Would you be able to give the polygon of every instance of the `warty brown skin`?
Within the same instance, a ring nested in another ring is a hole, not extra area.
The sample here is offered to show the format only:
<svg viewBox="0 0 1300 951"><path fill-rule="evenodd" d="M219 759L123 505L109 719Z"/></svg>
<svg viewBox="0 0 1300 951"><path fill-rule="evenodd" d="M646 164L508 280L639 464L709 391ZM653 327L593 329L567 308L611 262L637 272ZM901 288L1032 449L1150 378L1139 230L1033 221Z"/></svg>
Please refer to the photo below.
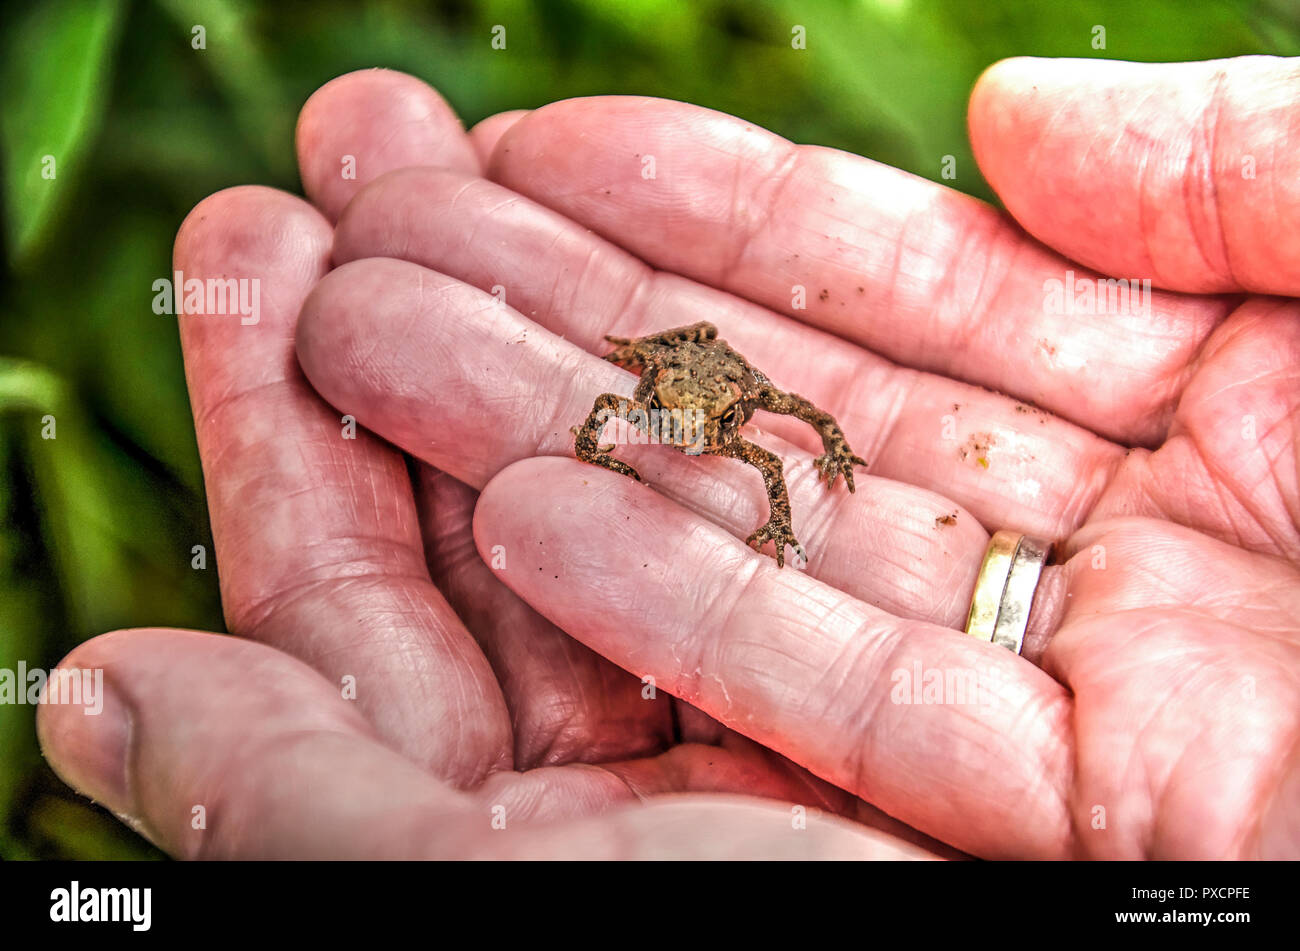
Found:
<svg viewBox="0 0 1300 951"><path fill-rule="evenodd" d="M825 452L814 461L830 489L841 472L850 492L854 491L853 466L867 464L852 451L834 418L798 394L783 392L717 336L717 328L707 321L634 339L605 336L618 347L603 359L642 375L631 400L608 392L597 397L585 424L573 428L577 458L642 481L634 468L609 454L614 447L599 445L597 440L609 416L620 414L648 433L654 420L661 440L686 453L730 456L752 464L762 475L770 504L769 520L746 539L758 551L769 541L774 542L777 564L782 567L787 544L806 562L806 553L792 532L790 502L780 457L740 436L740 428L758 409L793 416L810 424L820 434Z"/></svg>

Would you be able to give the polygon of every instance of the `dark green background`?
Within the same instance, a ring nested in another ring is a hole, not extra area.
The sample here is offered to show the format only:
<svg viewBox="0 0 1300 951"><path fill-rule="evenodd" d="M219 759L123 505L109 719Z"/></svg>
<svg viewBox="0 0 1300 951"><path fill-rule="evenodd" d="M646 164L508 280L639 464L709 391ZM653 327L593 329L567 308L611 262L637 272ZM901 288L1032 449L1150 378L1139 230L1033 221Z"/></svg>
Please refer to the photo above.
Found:
<svg viewBox="0 0 1300 951"><path fill-rule="evenodd" d="M583 94L630 93L678 98L740 115L795 140L845 148L938 180L943 155L956 156L957 188L990 198L970 158L963 116L969 89L980 70L1001 57L1024 54L1164 61L1300 51L1300 5L1293 0L1032 3L1007 0L777 0L482 2L201 3L188 0L50 0L19 11L3 30L0 72L4 279L0 313L0 668L50 667L77 642L118 626L163 625L223 629L214 567L191 569L192 545L212 546L174 319L151 313L152 281L169 275L172 236L186 213L203 195L251 181L299 191L291 136L297 109L314 88L347 70L380 65L407 71L438 87L469 125L494 112ZM55 779L38 754L30 706L0 706L0 857L155 857L159 854ZM494 24L507 27L507 50L489 46ZM807 29L807 50L790 49L794 24ZM191 48L193 25L206 27L206 50ZM57 178L41 178L41 160L55 155ZM1092 49L1095 24L1106 27L1106 50ZM57 439L40 437L46 415L56 418Z"/></svg>

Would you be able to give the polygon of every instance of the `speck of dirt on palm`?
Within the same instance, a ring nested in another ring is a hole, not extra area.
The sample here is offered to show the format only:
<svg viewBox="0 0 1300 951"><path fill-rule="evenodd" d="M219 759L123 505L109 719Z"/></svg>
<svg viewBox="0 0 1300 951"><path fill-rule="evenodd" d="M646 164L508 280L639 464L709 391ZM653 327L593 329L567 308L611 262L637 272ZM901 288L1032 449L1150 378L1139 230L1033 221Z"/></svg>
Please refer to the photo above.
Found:
<svg viewBox="0 0 1300 951"><path fill-rule="evenodd" d="M987 454L995 439L990 432L973 433L959 449L959 456L964 462L969 456L974 455L974 461L984 469L989 469L989 461Z"/></svg>

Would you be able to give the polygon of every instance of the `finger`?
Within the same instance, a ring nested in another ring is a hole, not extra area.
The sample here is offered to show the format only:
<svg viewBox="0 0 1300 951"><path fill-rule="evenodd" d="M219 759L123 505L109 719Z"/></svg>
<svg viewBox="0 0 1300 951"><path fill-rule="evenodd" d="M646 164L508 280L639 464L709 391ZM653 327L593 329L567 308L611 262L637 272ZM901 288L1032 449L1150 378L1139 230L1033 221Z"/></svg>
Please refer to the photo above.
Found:
<svg viewBox="0 0 1300 951"><path fill-rule="evenodd" d="M488 177L597 231L650 264L721 288L867 347L898 363L997 389L1124 442L1157 442L1168 423L1189 361L1228 305L1157 292L1099 303L1076 300L1077 290L1097 279L1031 240L996 210L970 197L848 153L792 144L738 119L682 103L629 97L599 97L554 103L524 116L500 139L488 169Z"/></svg>
<svg viewBox="0 0 1300 951"><path fill-rule="evenodd" d="M502 472L483 490L474 520L480 553L502 544L521 553L501 578L528 602L580 641L734 728L918 829L965 851L988 857L1065 857L1072 847L1067 801L1071 758L1069 695L1058 683L1012 653L930 624L900 620L801 573L782 570L750 554L742 543L634 482L566 460L542 459L522 462ZM925 703L921 680L933 686L937 676L940 691Z"/></svg>
<svg viewBox="0 0 1300 951"><path fill-rule="evenodd" d="M1294 296L1300 294L1300 157L1293 146L1300 134L1295 88L1300 79L1300 60L1256 57L1189 63L1153 64L1081 59L1025 58L996 63L978 81L970 105L971 138L982 171L1020 225L1066 256L1116 277L1149 277L1160 287L1197 292L1253 291Z"/></svg>
<svg viewBox="0 0 1300 951"><path fill-rule="evenodd" d="M463 782L509 762L509 720L486 659L428 579L409 479L401 456L363 431L352 438L345 423L314 394L293 361L294 332L302 299L327 269L332 232L322 216L303 201L268 189L240 188L219 193L199 204L184 222L176 239L175 265L187 281L236 278L263 289L255 325L223 315L188 314L179 319L188 383L205 479L227 623L232 632L271 643L310 663L337 684L351 683L361 707L387 741Z"/></svg>
<svg viewBox="0 0 1300 951"><path fill-rule="evenodd" d="M494 667L512 717L515 739L515 767L527 774L496 773L479 789L481 799L502 805L512 815L547 816L557 809L573 814L571 803L594 801L592 774L553 767L574 762L600 764L614 784L604 789L613 801L686 791L743 793L802 803L808 808L828 810L910 841L932 852L948 853L947 848L825 782L821 782L787 759L719 725L714 720L644 683L568 636L537 614L495 576L508 562L508 552L494 550L489 563L479 556L473 542L470 521L478 493L442 472L421 465L417 485L429 561L434 580L473 632ZM683 742L673 744L674 720ZM540 805L559 797L564 805Z"/></svg>
<svg viewBox="0 0 1300 951"><path fill-rule="evenodd" d="M333 222L358 188L389 170L415 165L443 166L476 175L480 170L479 160L456 114L435 90L414 77L390 70L372 69L345 74L323 85L305 102L297 123L296 142L301 179L308 197Z"/></svg>
<svg viewBox="0 0 1300 951"><path fill-rule="evenodd" d="M434 582L475 637L492 666L512 718L515 769L526 770L574 762L601 763L644 756L667 748L673 739L672 699L667 695L645 695L641 682L567 635L531 609L499 580L497 573L513 556L503 549L484 562L473 543L471 521L478 493L445 473L420 464L416 484L426 555Z"/></svg>
<svg viewBox="0 0 1300 951"><path fill-rule="evenodd" d="M819 854L890 857L926 857L924 848L812 812L806 833L792 826L790 807L734 798L682 797L661 807L615 811L607 828L598 823L527 821L528 808L509 807L504 829L498 788L474 795L453 790L385 746L335 688L299 662L258 643L194 632L141 630L106 635L82 645L60 665L64 670L101 671L100 712L87 716L93 704L41 704L37 726L44 753L58 773L174 856L186 858L255 859L342 859L641 856L725 853L737 847L725 830L740 836L754 855ZM569 815L591 815L591 788L615 778L601 770L572 770ZM685 805L697 819L693 843L682 828L653 844L653 830L668 834Z"/></svg>
<svg viewBox="0 0 1300 951"><path fill-rule="evenodd" d="M304 304L297 351L305 373L324 398L390 442L472 486L480 487L509 463L536 455L573 455L571 427L587 418L595 393L632 391L635 378L531 323L485 293L410 263L388 259L369 259L340 266L323 279ZM861 477L857 493L829 489L818 478L812 455L767 436L758 439L782 455L794 513L794 527L811 559L809 568L826 582L901 613L961 626L988 533L954 502L931 492L889 480ZM768 503L759 474L734 460L714 457L693 458L662 445L623 445L617 451L660 491L744 538L766 519Z"/></svg>
<svg viewBox="0 0 1300 951"><path fill-rule="evenodd" d="M392 255L421 262L500 296L517 311L594 353L606 353L605 333L638 334L705 319L720 325L724 337L781 387L801 393L836 417L854 449L870 461L871 472L943 493L990 527L1014 526L1053 537L1071 532L1088 512L1124 453L1119 447L1032 407L947 378L900 368L868 352L706 285L654 271L585 229L494 184L436 170L410 169L386 176L359 195L339 223L334 260L341 262L374 255ZM793 419L761 413L758 424L820 455L822 448L813 430Z"/></svg>
<svg viewBox="0 0 1300 951"><path fill-rule="evenodd" d="M480 165L485 165L500 137L519 119L528 114L528 110L511 110L492 115L475 124L467 133L479 159Z"/></svg>

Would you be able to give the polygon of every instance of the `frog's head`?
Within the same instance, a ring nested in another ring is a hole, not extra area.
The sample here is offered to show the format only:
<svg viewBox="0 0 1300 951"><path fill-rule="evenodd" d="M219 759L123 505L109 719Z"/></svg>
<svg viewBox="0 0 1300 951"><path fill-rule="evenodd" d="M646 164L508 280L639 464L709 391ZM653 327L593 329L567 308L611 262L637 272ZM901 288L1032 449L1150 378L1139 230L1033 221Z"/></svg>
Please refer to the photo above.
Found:
<svg viewBox="0 0 1300 951"><path fill-rule="evenodd" d="M679 370L668 370L657 379L650 407L657 410L662 439L692 454L717 450L733 441L749 414L740 386L732 379L697 379Z"/></svg>

